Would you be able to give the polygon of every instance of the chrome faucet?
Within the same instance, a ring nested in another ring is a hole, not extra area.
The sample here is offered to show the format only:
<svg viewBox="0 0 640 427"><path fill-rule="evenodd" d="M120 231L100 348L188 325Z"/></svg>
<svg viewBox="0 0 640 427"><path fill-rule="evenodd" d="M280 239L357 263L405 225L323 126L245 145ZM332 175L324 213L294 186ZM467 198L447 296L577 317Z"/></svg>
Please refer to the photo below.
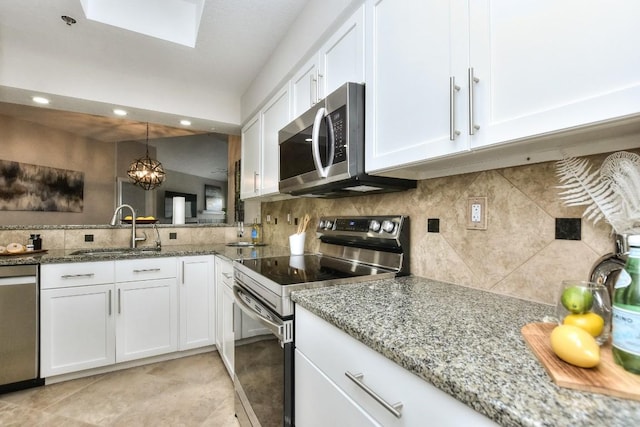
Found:
<svg viewBox="0 0 640 427"><path fill-rule="evenodd" d="M115 209L113 216L110 223L111 226L115 226L117 221L117 216L120 211L124 208L128 208L131 212L132 220L131 238L130 247L132 248L136 248L136 243L139 241L144 241L147 237L143 231L144 237L136 237L136 215L135 211L133 207L127 204L122 204Z"/></svg>
<svg viewBox="0 0 640 427"><path fill-rule="evenodd" d="M157 250L161 250L161 240L160 236L159 231L156 224L154 222L152 225L156 233L156 239L155 243L156 247Z"/></svg>

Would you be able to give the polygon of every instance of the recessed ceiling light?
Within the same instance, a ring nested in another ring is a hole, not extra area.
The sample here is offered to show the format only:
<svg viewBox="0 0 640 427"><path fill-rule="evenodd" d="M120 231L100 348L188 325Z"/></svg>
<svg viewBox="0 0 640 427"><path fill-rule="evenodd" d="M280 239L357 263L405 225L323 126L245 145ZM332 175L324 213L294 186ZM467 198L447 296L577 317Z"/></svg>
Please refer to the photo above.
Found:
<svg viewBox="0 0 640 427"><path fill-rule="evenodd" d="M122 116L126 116L128 114L127 111L126 111L122 109L114 109L113 112L115 115Z"/></svg>
<svg viewBox="0 0 640 427"><path fill-rule="evenodd" d="M44 104L45 105L50 103L49 99L43 97L37 96L33 96L32 99L35 103L42 104Z"/></svg>
<svg viewBox="0 0 640 427"><path fill-rule="evenodd" d="M184 120L180 120L180 124L184 126L189 126L191 125L191 121L183 119Z"/></svg>

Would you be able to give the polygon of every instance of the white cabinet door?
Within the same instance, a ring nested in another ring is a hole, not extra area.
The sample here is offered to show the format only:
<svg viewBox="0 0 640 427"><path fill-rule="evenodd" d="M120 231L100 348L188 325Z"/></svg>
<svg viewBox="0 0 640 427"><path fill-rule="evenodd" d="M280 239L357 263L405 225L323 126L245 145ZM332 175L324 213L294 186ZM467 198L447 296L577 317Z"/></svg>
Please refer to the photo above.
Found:
<svg viewBox="0 0 640 427"><path fill-rule="evenodd" d="M180 306L179 315L179 350L185 350L215 344L215 298L214 275L214 265L213 256L192 256L179 258L179 302Z"/></svg>
<svg viewBox="0 0 640 427"><path fill-rule="evenodd" d="M318 73L318 55L314 55L309 61L302 66L294 75L291 80L292 100L292 117L297 117L306 111L319 100Z"/></svg>
<svg viewBox="0 0 640 427"><path fill-rule="evenodd" d="M261 162L261 180L260 195L278 194L279 190L279 151L278 134L279 130L289 123L291 118L290 111L290 98L289 85L287 84L268 102L261 112L262 123Z"/></svg>
<svg viewBox="0 0 640 427"><path fill-rule="evenodd" d="M640 2L632 0L596 1L568 0L564 1L544 0L523 3L506 0L469 1L471 21L471 64L480 80L475 87L475 121L481 127L471 144L474 148L635 114L640 110L640 54L638 54Z"/></svg>
<svg viewBox="0 0 640 427"><path fill-rule="evenodd" d="M115 363L115 343L114 284L66 287L57 289L44 289L41 293L41 377L47 377L108 365Z"/></svg>
<svg viewBox="0 0 640 427"><path fill-rule="evenodd" d="M323 98L347 82L365 82L364 63L365 59L364 52L364 4L330 37L320 50L319 57L320 62L318 75L319 89L318 99Z"/></svg>
<svg viewBox="0 0 640 427"><path fill-rule="evenodd" d="M223 285L221 289L221 296L222 300L221 305L222 317L222 328L223 332L221 357L226 368L232 379L234 376L234 353L235 331L235 309L236 311L233 292L229 287Z"/></svg>
<svg viewBox="0 0 640 427"><path fill-rule="evenodd" d="M366 4L366 75L367 79L366 106L366 153L365 167L368 172L382 171L434 158L443 157L468 150L469 142L464 131L467 93L465 83L467 66L468 28L466 15L455 2L444 0L417 2L390 0L368 0Z"/></svg>
<svg viewBox="0 0 640 427"><path fill-rule="evenodd" d="M232 288L233 284L233 267L231 262L219 256L215 256L216 284L216 344L221 358L231 378L233 379L234 373L234 334L235 328L234 321L236 318L234 314L235 305Z"/></svg>
<svg viewBox="0 0 640 427"><path fill-rule="evenodd" d="M257 114L243 127L241 139L241 178L240 195L242 199L252 198L258 196L260 191L262 178L260 170L261 148L261 127L260 114Z"/></svg>
<svg viewBox="0 0 640 427"><path fill-rule="evenodd" d="M177 284L175 278L170 278L133 282L116 283L117 305L116 338L116 361L121 362L176 351L178 347L178 329Z"/></svg>
<svg viewBox="0 0 640 427"><path fill-rule="evenodd" d="M295 350L295 383L294 394L296 426L303 427L314 427L337 426L362 427L381 426L373 419L358 405L350 398L300 352Z"/></svg>

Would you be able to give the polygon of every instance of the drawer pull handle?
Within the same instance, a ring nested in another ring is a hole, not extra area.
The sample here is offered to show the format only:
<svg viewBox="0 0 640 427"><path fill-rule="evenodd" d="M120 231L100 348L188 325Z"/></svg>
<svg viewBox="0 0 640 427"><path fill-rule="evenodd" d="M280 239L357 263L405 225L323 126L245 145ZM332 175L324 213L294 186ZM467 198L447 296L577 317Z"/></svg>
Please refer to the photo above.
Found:
<svg viewBox="0 0 640 427"><path fill-rule="evenodd" d="M362 381L364 374L361 373L353 374L346 370L345 375L351 380L359 387L379 403L392 414L397 418L401 418L401 414L400 410L402 409L403 405L400 401L394 404L390 404L386 401L370 388Z"/></svg>
<svg viewBox="0 0 640 427"><path fill-rule="evenodd" d="M161 269L159 268L152 268L148 269L134 269L133 272L136 273L154 272L161 271Z"/></svg>
<svg viewBox="0 0 640 427"><path fill-rule="evenodd" d="M92 277L96 274L92 273L88 273L84 274L72 274L62 275L61 278L64 279L79 278L88 277Z"/></svg>
<svg viewBox="0 0 640 427"><path fill-rule="evenodd" d="M232 274L227 273L223 272L222 273L222 274L225 278L230 279L233 277Z"/></svg>

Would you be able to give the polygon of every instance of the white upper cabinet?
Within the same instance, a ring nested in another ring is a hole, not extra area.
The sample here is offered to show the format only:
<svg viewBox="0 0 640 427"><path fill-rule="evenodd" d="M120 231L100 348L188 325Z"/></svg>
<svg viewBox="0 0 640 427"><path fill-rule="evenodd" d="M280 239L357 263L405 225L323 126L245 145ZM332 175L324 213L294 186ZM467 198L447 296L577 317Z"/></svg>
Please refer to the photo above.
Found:
<svg viewBox="0 0 640 427"><path fill-rule="evenodd" d="M364 4L324 43L319 52L318 85L318 96L320 100L347 82L356 82L360 83L365 81L365 74L364 69L365 65L364 44L365 37L364 30Z"/></svg>
<svg viewBox="0 0 640 427"><path fill-rule="evenodd" d="M260 152L261 148L260 131L260 114L256 114L243 128L241 134L241 174L240 197L244 199L259 196L260 186L259 180L261 179L260 170Z"/></svg>
<svg viewBox="0 0 640 427"><path fill-rule="evenodd" d="M292 118L297 117L306 111L324 97L347 82L365 82L364 29L364 4L359 9L344 22L321 47L293 76L291 80L292 96Z"/></svg>
<svg viewBox="0 0 640 427"><path fill-rule="evenodd" d="M524 3L505 0L435 0L424 2L389 0L366 0L366 73L367 79L365 168L369 173L418 179L523 164L529 161L547 161L559 158L562 149L571 148L573 155L591 154L625 147L608 147L596 140L576 142L576 138L556 138L552 141L534 137L612 121L639 115L640 106L640 56L637 52L640 28L635 22L640 14L640 1L618 0L613 2L568 0L562 1L544 0ZM498 146L500 151L484 150Z"/></svg>
<svg viewBox="0 0 640 427"><path fill-rule="evenodd" d="M290 103L288 85L278 92L261 111L262 125L262 154L261 158L262 166L262 170L261 195L277 194L279 191L279 148L278 133L283 127L289 123L290 117Z"/></svg>
<svg viewBox="0 0 640 427"><path fill-rule="evenodd" d="M266 196L271 196L279 194L279 154L278 131L291 120L291 105L289 85L285 84L269 101L258 114L253 117L242 130L241 198L245 199Z"/></svg>
<svg viewBox="0 0 640 427"><path fill-rule="evenodd" d="M440 157L467 150L469 145L465 127L467 89L465 81L468 65L465 53L468 49L468 28L466 14L450 0L439 0L420 2L389 0L369 0L366 4L366 72L367 78L366 101L366 171L378 171L431 158Z"/></svg>
<svg viewBox="0 0 640 427"><path fill-rule="evenodd" d="M596 1L566 0L562 1L544 0L523 3L506 0L469 1L471 21L471 62L480 81L475 87L476 121L480 128L470 145L474 148L635 114L640 111L640 57L638 52L640 37L640 2L632 0Z"/></svg>
<svg viewBox="0 0 640 427"><path fill-rule="evenodd" d="M293 117L297 117L307 110L319 100L318 71L318 56L314 55L294 75L291 80L292 96L292 113Z"/></svg>

